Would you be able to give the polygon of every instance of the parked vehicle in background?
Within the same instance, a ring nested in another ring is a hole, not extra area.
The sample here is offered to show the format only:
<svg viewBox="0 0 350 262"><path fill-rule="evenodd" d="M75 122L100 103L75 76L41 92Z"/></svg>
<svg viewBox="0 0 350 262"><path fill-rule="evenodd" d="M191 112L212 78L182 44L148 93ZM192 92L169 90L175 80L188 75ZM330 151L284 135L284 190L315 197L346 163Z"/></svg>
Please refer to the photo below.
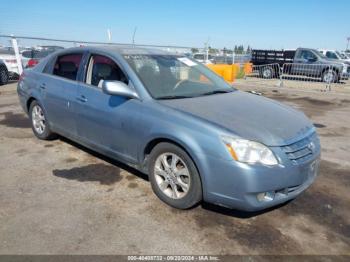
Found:
<svg viewBox="0 0 350 262"><path fill-rule="evenodd" d="M335 50L331 50L319 49L318 51L325 56L330 59L338 60L344 62L348 64L350 64L350 59L346 56L340 53L340 52Z"/></svg>
<svg viewBox="0 0 350 262"><path fill-rule="evenodd" d="M205 64L212 64L214 60L214 57L210 54L208 55L208 59L206 59L206 54L202 53L196 53L194 54L193 55L193 59L194 59L198 62Z"/></svg>
<svg viewBox="0 0 350 262"><path fill-rule="evenodd" d="M276 68L271 65L277 64L281 67L287 64L284 68L284 74L316 78L318 78L327 83L337 82L341 79L348 78L350 71L350 67L345 62L332 59L329 59L315 49L303 48L299 48L295 50L252 50L252 61L253 65L267 65L260 67L259 72L261 77L268 78L278 77L280 73Z"/></svg>
<svg viewBox="0 0 350 262"><path fill-rule="evenodd" d="M63 50L64 48L64 47L52 45L40 45L42 46L38 46L34 49L41 51L50 51L54 52L56 51Z"/></svg>
<svg viewBox="0 0 350 262"><path fill-rule="evenodd" d="M19 71L15 54L11 51L7 50L0 50L0 58L5 64L7 68L8 72L9 79L18 79L19 75Z"/></svg>
<svg viewBox="0 0 350 262"><path fill-rule="evenodd" d="M9 77L9 76L6 64L0 59L0 85L4 85L8 83Z"/></svg>
<svg viewBox="0 0 350 262"><path fill-rule="evenodd" d="M203 200L208 202L233 208L252 211L264 209L294 199L312 184L317 176L320 157L320 143L314 125L303 113L267 98L236 90L205 66L185 56L152 49L109 47L74 48L56 53L32 69L24 72L18 84L17 90L21 105L30 117L34 134L40 139L53 139L59 133L85 146L129 165L148 175L154 193L163 201L173 207L183 209L191 208Z"/></svg>
<svg viewBox="0 0 350 262"><path fill-rule="evenodd" d="M27 50L23 50L19 53L21 54L21 59L23 68L27 68L28 61L32 59L34 50L32 49L25 49Z"/></svg>
<svg viewBox="0 0 350 262"><path fill-rule="evenodd" d="M42 59L54 52L56 51L54 49L40 50L36 50L32 49L34 50L29 50L23 51L21 55L22 57L22 63L24 68L29 68L33 67L39 63L41 59Z"/></svg>
<svg viewBox="0 0 350 262"><path fill-rule="evenodd" d="M233 64L233 59L232 55L230 56L214 56L213 59L213 63L216 64Z"/></svg>
<svg viewBox="0 0 350 262"><path fill-rule="evenodd" d="M349 59L350 61L350 54L348 54L344 51L341 51L340 53L343 59Z"/></svg>

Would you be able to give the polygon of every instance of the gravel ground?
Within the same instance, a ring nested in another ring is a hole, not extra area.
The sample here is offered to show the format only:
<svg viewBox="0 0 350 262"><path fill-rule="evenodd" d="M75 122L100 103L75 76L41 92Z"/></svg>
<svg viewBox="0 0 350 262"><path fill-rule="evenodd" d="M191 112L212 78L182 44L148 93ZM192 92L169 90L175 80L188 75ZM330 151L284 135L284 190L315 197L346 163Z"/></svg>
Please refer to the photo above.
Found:
<svg viewBox="0 0 350 262"><path fill-rule="evenodd" d="M145 176L122 164L97 154L63 138L49 142L38 140L33 136L28 119L23 113L18 103L15 82L0 88L0 254L222 254L337 254L350 255L350 160L350 95L346 92L320 92L313 89L277 88L272 84L268 87L250 85L241 80L237 85L242 90L257 90L267 96L300 109L310 117L318 128L323 148L320 175L314 184L295 200L279 207L259 213L245 213L205 204L188 211L179 211L164 205L153 193Z"/></svg>

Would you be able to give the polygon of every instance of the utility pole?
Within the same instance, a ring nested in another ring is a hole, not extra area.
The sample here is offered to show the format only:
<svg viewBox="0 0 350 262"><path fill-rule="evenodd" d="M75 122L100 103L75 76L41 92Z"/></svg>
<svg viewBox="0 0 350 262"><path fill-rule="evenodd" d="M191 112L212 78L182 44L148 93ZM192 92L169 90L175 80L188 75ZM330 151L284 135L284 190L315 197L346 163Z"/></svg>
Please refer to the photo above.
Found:
<svg viewBox="0 0 350 262"><path fill-rule="evenodd" d="M232 65L235 64L235 47L233 47L232 52Z"/></svg>
<svg viewBox="0 0 350 262"><path fill-rule="evenodd" d="M109 43L110 43L112 38L112 34L110 29L107 29L107 34Z"/></svg>
<svg viewBox="0 0 350 262"><path fill-rule="evenodd" d="M208 37L207 42L205 44L205 51L206 53L205 62L206 64L209 59L209 45L210 37Z"/></svg>
<svg viewBox="0 0 350 262"><path fill-rule="evenodd" d="M132 44L135 45L135 36L137 31L137 27L135 27L133 34L132 40Z"/></svg>

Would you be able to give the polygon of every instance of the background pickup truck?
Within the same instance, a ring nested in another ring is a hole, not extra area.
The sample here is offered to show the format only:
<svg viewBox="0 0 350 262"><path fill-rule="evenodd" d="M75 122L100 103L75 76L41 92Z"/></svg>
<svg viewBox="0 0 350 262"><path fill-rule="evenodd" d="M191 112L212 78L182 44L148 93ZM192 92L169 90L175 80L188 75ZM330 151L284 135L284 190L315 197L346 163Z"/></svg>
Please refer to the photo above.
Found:
<svg viewBox="0 0 350 262"><path fill-rule="evenodd" d="M346 64L340 61L329 59L315 49L299 48L296 50L283 50L279 51L275 50L252 50L252 61L253 65L265 65L258 68L260 76L264 78L270 78L279 77L282 72L285 75L290 75L306 77L317 78L325 82L337 82L341 79L348 79L350 72L350 67Z"/></svg>

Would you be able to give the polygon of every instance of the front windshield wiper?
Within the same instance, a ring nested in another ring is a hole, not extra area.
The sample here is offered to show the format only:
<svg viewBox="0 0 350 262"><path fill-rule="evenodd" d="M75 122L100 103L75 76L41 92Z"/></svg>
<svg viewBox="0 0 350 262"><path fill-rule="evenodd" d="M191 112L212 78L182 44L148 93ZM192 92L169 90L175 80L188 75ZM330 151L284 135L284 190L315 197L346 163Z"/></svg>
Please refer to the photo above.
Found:
<svg viewBox="0 0 350 262"><path fill-rule="evenodd" d="M163 100L178 99L191 98L194 96L190 96L176 95L171 95L167 96L164 96L156 98L158 100Z"/></svg>
<svg viewBox="0 0 350 262"><path fill-rule="evenodd" d="M234 91L235 90L214 90L212 91L206 92L199 95L200 96L204 96L217 94L230 93Z"/></svg>

